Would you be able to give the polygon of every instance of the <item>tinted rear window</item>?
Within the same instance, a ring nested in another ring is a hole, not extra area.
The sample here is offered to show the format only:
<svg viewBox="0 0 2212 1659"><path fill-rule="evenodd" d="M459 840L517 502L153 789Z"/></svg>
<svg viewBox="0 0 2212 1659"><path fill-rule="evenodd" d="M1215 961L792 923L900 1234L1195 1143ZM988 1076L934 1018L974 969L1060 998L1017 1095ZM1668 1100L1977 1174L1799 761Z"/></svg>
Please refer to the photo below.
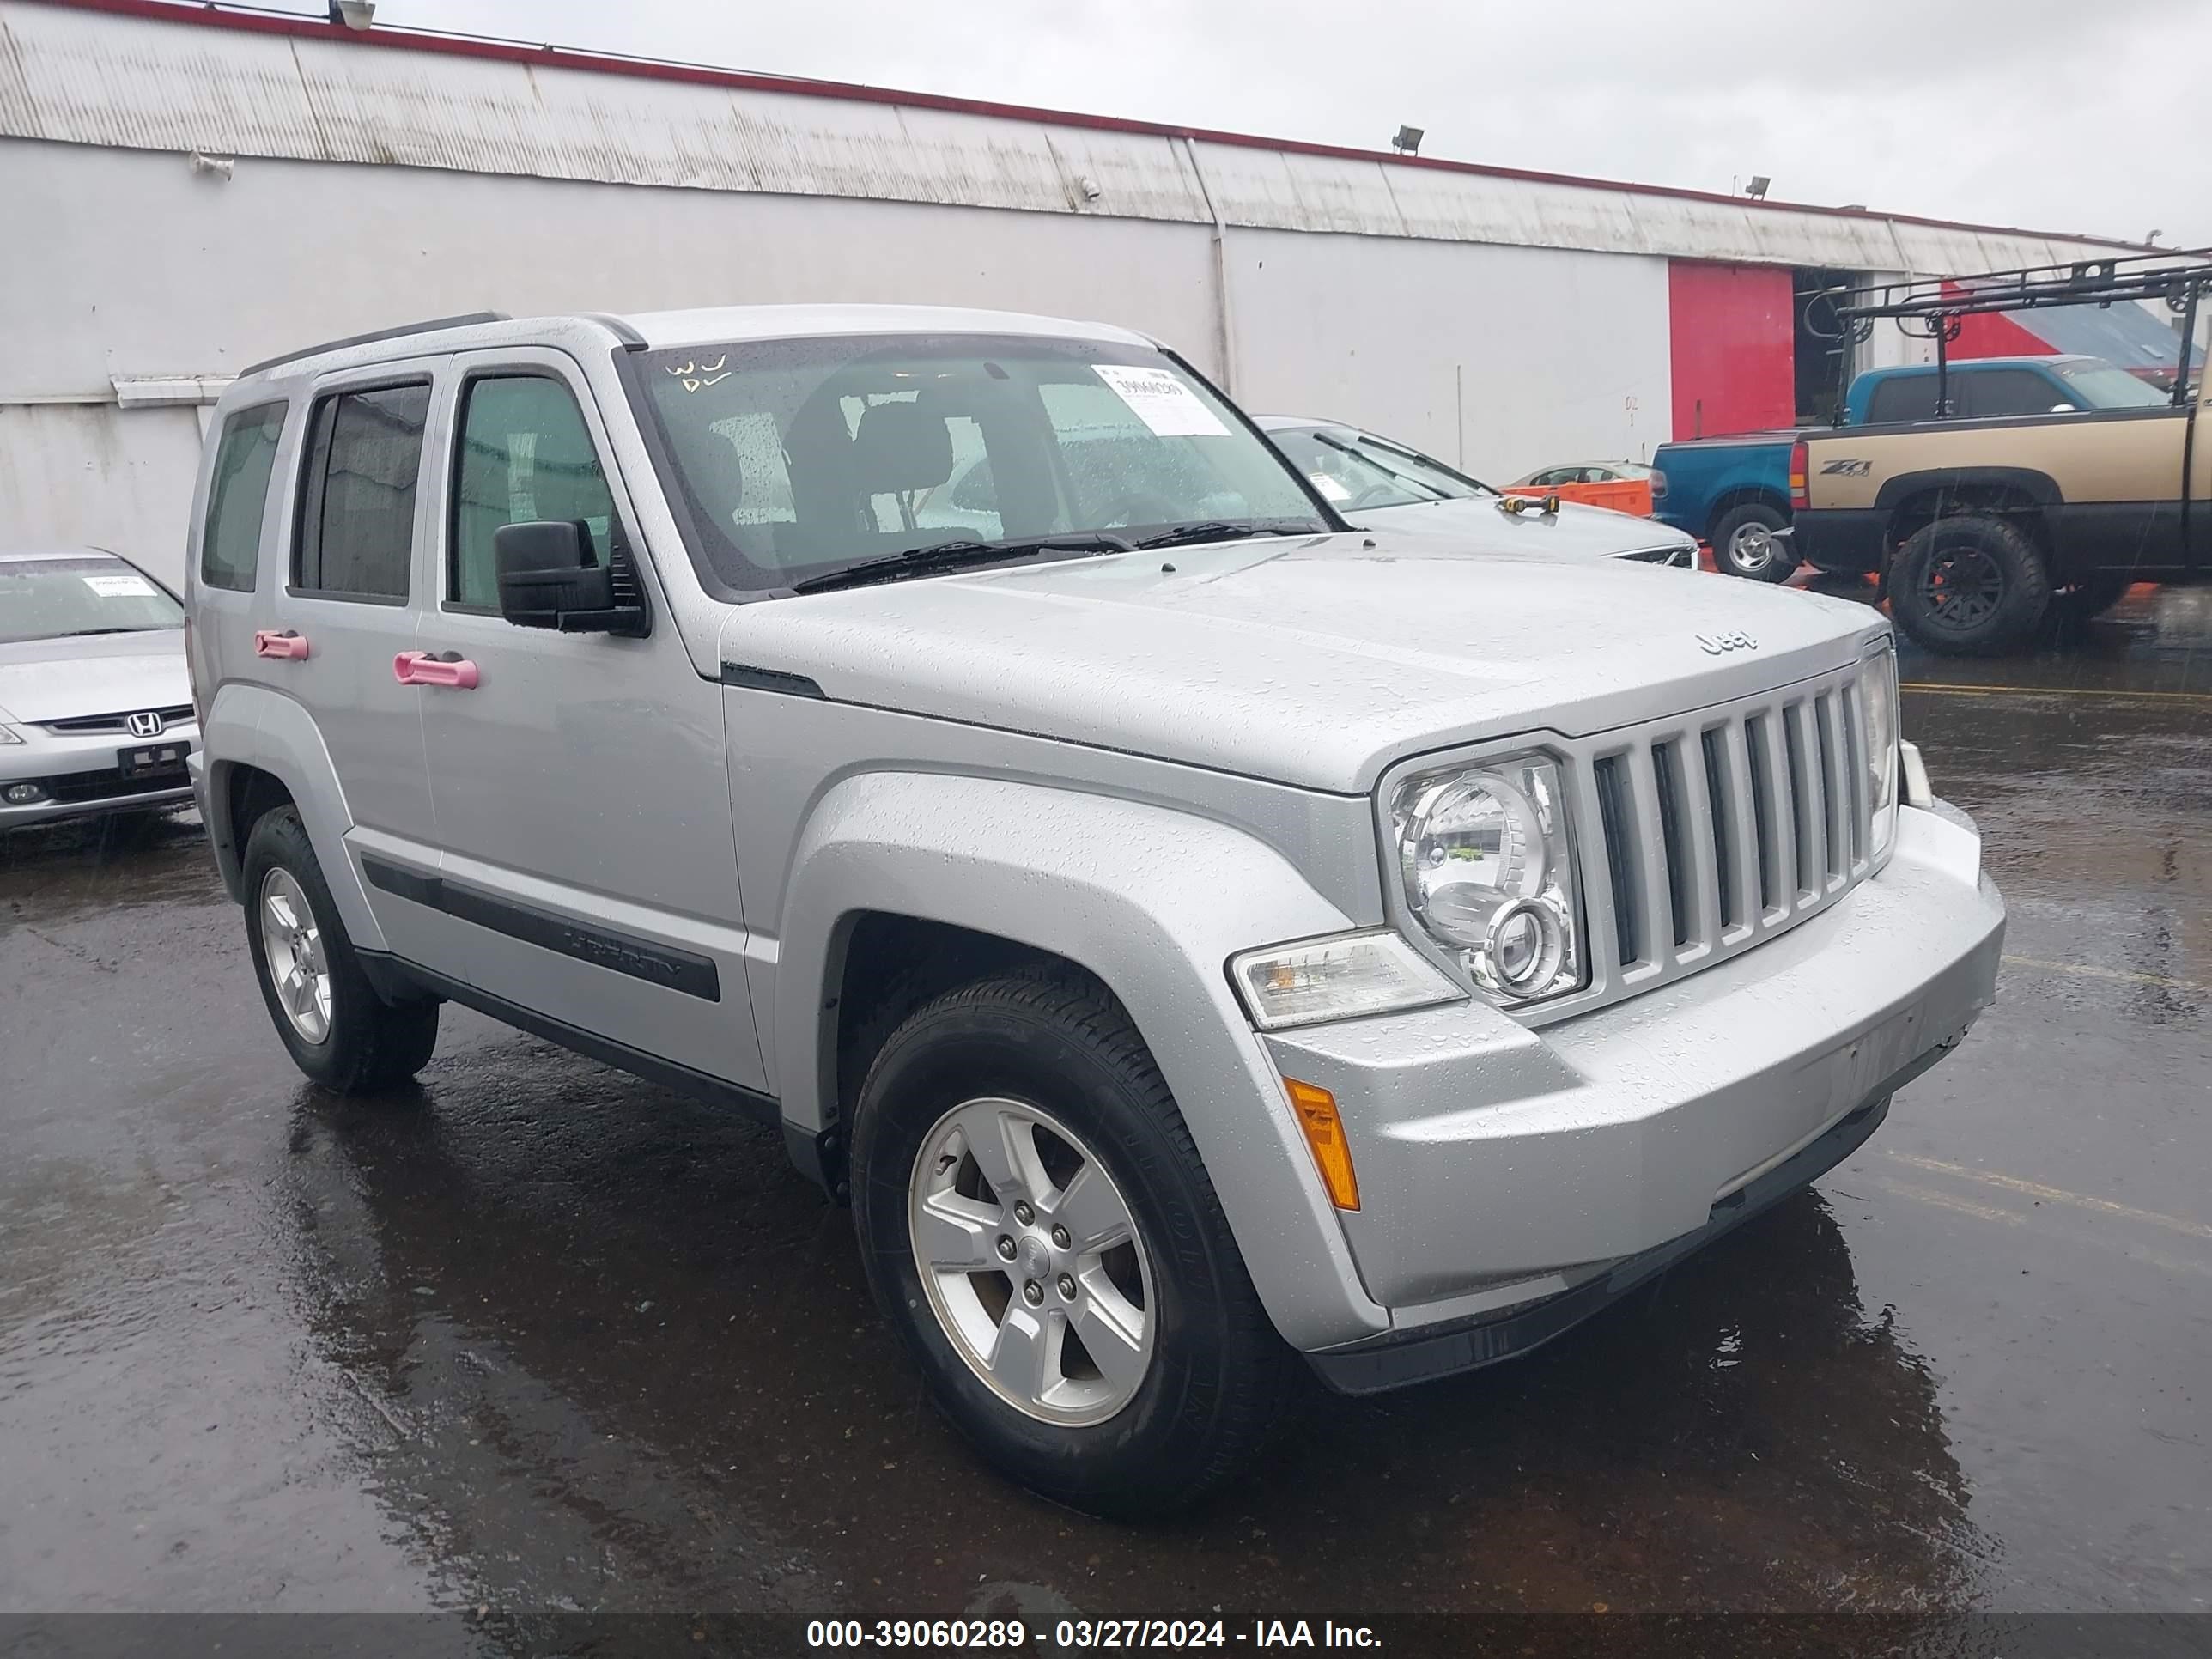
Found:
<svg viewBox="0 0 2212 1659"><path fill-rule="evenodd" d="M1954 397L1963 415L1988 418L2050 413L2056 405L2073 401L2041 373L2024 368L1967 369L1958 372Z"/></svg>
<svg viewBox="0 0 2212 1659"><path fill-rule="evenodd" d="M202 542L201 577L205 586L250 592L255 585L264 503L287 405L275 403L235 411L224 423L211 478Z"/></svg>
<svg viewBox="0 0 2212 1659"><path fill-rule="evenodd" d="M426 384L341 392L318 401L309 426L293 581L301 590L331 596L403 601L408 594L416 490L430 392Z"/></svg>
<svg viewBox="0 0 2212 1659"><path fill-rule="evenodd" d="M1872 423L1933 419L1935 414L1936 378L1933 374L1899 376L1877 382L1869 401L1867 419Z"/></svg>

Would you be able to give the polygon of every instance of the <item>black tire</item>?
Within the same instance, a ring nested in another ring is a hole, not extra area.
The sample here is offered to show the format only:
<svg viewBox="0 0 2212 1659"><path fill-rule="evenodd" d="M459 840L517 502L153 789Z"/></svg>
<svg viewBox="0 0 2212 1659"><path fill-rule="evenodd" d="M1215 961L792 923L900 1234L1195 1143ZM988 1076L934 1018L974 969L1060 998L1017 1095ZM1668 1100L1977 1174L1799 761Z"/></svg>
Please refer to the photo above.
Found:
<svg viewBox="0 0 2212 1659"><path fill-rule="evenodd" d="M2086 622L2107 612L2133 585L2134 578L2125 574L2100 574L2086 578L2052 593L2052 610L2063 621Z"/></svg>
<svg viewBox="0 0 2212 1659"><path fill-rule="evenodd" d="M440 1004L430 998L390 1005L379 997L362 969L303 825L293 807L269 810L256 821L246 842L243 861L249 945L258 984L278 1035L301 1072L321 1086L347 1096L388 1091L408 1081L428 1061L435 1045ZM310 1041L287 1012L276 985L261 908L276 872L289 878L306 902L320 945L330 983L327 1028L320 1041Z"/></svg>
<svg viewBox="0 0 2212 1659"><path fill-rule="evenodd" d="M1799 562L1790 550L1788 538L1776 538L1773 532L1789 526L1790 518L1780 509L1761 502L1746 502L1731 508L1715 523L1709 538L1717 568L1723 574L1770 584L1786 581Z"/></svg>
<svg viewBox="0 0 2212 1659"><path fill-rule="evenodd" d="M851 1141L854 1221L871 1287L953 1425L998 1468L1045 1497L1089 1512L1124 1519L1168 1513L1192 1504L1247 1465L1285 1413L1297 1364L1261 1307L1229 1225L1174 1100L1129 1018L1103 988L1080 976L1036 969L986 978L941 994L906 1018L872 1060L856 1105ZM1146 1314L1153 1322L1150 1364L1124 1405L1105 1420L1078 1427L1038 1420L985 1383L948 1333L922 1284L909 1224L909 1181L934 1129L960 1103L994 1097L1042 1109L1079 1138L1118 1188L1151 1266Z"/></svg>
<svg viewBox="0 0 2212 1659"><path fill-rule="evenodd" d="M2030 640L2049 611L2051 597L2047 571L2041 553L2027 531L2014 520L1990 515L1961 515L1937 519L1907 539L1894 559L1886 583L1893 617L1911 638L1932 653L1984 657L2013 650Z"/></svg>

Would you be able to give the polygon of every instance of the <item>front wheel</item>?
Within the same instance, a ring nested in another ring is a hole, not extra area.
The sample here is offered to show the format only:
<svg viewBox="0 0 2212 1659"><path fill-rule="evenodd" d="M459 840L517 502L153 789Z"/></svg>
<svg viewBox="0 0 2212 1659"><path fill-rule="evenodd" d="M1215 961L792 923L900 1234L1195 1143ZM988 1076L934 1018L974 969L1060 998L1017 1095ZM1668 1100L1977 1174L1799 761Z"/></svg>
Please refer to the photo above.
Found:
<svg viewBox="0 0 2212 1659"><path fill-rule="evenodd" d="M1752 501L1730 509L1715 525L1710 539L1717 566L1723 573L1760 582L1778 583L1788 580L1798 562L1790 549L1789 538L1778 533L1788 527L1789 520L1778 508Z"/></svg>
<svg viewBox="0 0 2212 1659"><path fill-rule="evenodd" d="M2028 532L2011 520L1975 514L1938 519L1909 538L1897 553L1886 584L1893 616L1899 626L1920 645L1936 653L1960 655L1992 655L2015 648L2030 639L2048 611L2052 595L2041 554Z"/></svg>
<svg viewBox="0 0 2212 1659"><path fill-rule="evenodd" d="M295 809L286 805L262 814L248 836L243 858L250 954L273 1024L296 1065L312 1080L342 1094L367 1094L389 1090L410 1079L428 1060L435 1044L440 1005L431 999L390 1005L380 999L365 975L344 929L307 832Z"/></svg>
<svg viewBox="0 0 2212 1659"><path fill-rule="evenodd" d="M991 978L943 994L904 1020L872 1062L855 1110L852 1144L855 1223L871 1286L952 1424L1001 1470L1048 1498L1097 1514L1128 1517L1184 1508L1237 1473L1261 1447L1280 1415L1296 1362L1269 1324L1176 1105L1125 1012L1094 983L1042 970Z"/></svg>

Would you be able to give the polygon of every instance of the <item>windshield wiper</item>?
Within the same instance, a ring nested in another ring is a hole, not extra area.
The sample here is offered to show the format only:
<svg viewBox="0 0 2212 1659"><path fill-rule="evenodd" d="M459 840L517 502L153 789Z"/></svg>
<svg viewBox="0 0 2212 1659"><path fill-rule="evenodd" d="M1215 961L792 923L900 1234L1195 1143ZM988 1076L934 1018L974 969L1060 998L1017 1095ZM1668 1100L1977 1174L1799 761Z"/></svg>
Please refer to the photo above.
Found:
<svg viewBox="0 0 2212 1659"><path fill-rule="evenodd" d="M1225 520L1193 521L1135 541L1133 547L1142 550L1192 544L1243 538L1263 535L1302 536L1328 533L1324 526L1310 523L1287 524L1278 520Z"/></svg>
<svg viewBox="0 0 2212 1659"><path fill-rule="evenodd" d="M1036 538L1022 538L990 540L967 538L939 543L866 560L792 583L792 592L805 593L884 581L1026 556L1046 551L1117 552L1131 550L1128 540L1106 532L1079 532Z"/></svg>
<svg viewBox="0 0 2212 1659"><path fill-rule="evenodd" d="M48 637L79 637L147 631L162 631L155 627L134 627L110 626L70 630Z"/></svg>
<svg viewBox="0 0 2212 1659"><path fill-rule="evenodd" d="M1371 438L1367 443L1358 446L1345 443L1325 432L1316 431L1312 434L1316 442L1334 449L1384 473L1401 485L1431 492L1431 499L1437 501L1456 499L1426 480L1390 466L1377 458L1370 450L1379 449L1410 462L1421 459ZM1478 491L1496 495L1500 493L1494 488L1467 474L1454 472L1450 475L1460 477ZM1435 470L1450 471L1439 463L1429 462Z"/></svg>

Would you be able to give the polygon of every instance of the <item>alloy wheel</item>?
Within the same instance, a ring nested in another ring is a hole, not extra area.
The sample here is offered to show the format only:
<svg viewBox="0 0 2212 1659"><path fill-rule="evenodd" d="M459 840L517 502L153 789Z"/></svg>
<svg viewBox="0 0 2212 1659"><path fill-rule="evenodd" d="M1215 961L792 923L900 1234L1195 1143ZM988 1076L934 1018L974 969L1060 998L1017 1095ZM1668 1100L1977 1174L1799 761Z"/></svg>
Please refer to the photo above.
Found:
<svg viewBox="0 0 2212 1659"><path fill-rule="evenodd" d="M1157 1326L1157 1307L1149 1262L1129 1206L1103 1164L1072 1131L1038 1107L1007 1098L979 1097L949 1110L923 1139L910 1176L908 1215L914 1260L933 1313L955 1348L981 1381L1024 1414L1059 1426L1079 1426L1106 1421L1130 1402L1149 1372Z"/></svg>
<svg viewBox="0 0 2212 1659"><path fill-rule="evenodd" d="M331 1029L331 981L320 932L301 887L290 872L280 866L270 869L263 881L258 906L266 972L278 1003L295 1033L308 1044L321 1044L327 1037Z"/></svg>
<svg viewBox="0 0 2212 1659"><path fill-rule="evenodd" d="M1741 574L1756 575L1764 572L1772 563L1776 552L1775 539L1771 527L1762 523L1748 522L1738 526L1730 535L1726 551L1730 566Z"/></svg>

